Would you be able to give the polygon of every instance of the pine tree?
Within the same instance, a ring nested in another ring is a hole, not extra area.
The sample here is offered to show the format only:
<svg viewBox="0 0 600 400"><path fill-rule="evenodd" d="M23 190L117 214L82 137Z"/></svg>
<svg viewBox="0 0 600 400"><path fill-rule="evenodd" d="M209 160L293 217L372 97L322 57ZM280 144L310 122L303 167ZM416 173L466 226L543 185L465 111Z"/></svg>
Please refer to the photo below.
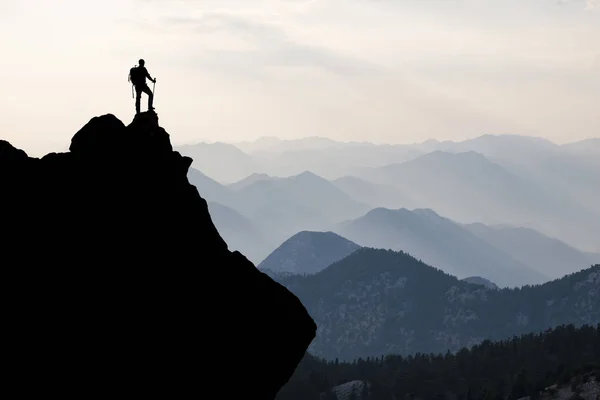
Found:
<svg viewBox="0 0 600 400"><path fill-rule="evenodd" d="M466 400L474 400L473 397L471 390L471 389L469 386L466 396Z"/></svg>
<svg viewBox="0 0 600 400"><path fill-rule="evenodd" d="M509 400L515 400L524 397L528 396L527 383L528 385L526 373L523 369L522 371L517 374L516 380L512 388L509 398Z"/></svg>
<svg viewBox="0 0 600 400"><path fill-rule="evenodd" d="M361 400L369 400L369 387L367 382L363 382L361 394Z"/></svg>
<svg viewBox="0 0 600 400"><path fill-rule="evenodd" d="M336 394L331 390L325 392L325 399L323 400L338 400L338 398Z"/></svg>

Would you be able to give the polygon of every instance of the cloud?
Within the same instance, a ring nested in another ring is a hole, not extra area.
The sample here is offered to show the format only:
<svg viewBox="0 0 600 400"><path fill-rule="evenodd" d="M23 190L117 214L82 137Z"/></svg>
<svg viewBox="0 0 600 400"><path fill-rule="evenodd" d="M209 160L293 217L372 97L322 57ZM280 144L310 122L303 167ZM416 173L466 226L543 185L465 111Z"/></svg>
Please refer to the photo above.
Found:
<svg viewBox="0 0 600 400"><path fill-rule="evenodd" d="M222 11L204 11L193 17L179 15L159 17L152 22L145 25L143 29L189 35L186 59L196 59L203 68L212 65L217 69L229 66L231 70L237 70L241 73L250 73L249 69L297 67L315 68L330 73L342 75L356 75L376 73L380 70L379 66L366 60L339 52L331 48L297 40L287 32L285 24L267 15ZM294 3L308 4L313 2L293 0Z"/></svg>

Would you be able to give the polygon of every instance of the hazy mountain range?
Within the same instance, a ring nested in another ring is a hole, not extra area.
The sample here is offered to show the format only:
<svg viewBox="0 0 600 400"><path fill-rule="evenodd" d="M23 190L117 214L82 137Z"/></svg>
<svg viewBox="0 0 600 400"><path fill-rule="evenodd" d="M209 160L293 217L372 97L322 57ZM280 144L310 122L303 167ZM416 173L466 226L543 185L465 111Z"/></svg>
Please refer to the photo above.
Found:
<svg viewBox="0 0 600 400"><path fill-rule="evenodd" d="M408 210L404 209L394 210L378 208L359 218L339 224L336 228L336 233L303 231L291 237L272 252L258 267L280 274L315 274L332 263L345 257L362 246L402 251L461 279L470 279L484 284L488 280L501 287L516 287L528 284L540 284L600 263L600 255L581 252L555 239L548 238L533 230L522 228L491 227L481 224L462 225L440 216L431 210L423 209Z"/></svg>
<svg viewBox="0 0 600 400"><path fill-rule="evenodd" d="M414 205L415 201L420 208L431 208L443 215L463 223L476 222L491 224L509 224L533 228L553 237L576 244L583 249L597 249L599 245L600 231L600 215L597 210L589 208L585 204L590 201L582 195L577 197L573 192L547 185L543 179L535 179L529 175L519 174L489 160L481 154L472 151L464 153L450 153L439 151L434 151L411 161L363 170L358 177L378 183L395 186L398 190L407 192ZM590 187L597 185L595 179L590 178L588 183ZM576 202L576 197L584 198L581 202Z"/></svg>
<svg viewBox="0 0 600 400"><path fill-rule="evenodd" d="M392 210L379 208L371 211L361 218L343 223L335 231L341 235L363 246L403 251L425 262L460 278L472 276L480 276L490 280L502 287L541 283L550 280L548 276L512 258L510 254L496 248L453 221L441 217L431 210L425 209L418 209L411 211L406 209ZM590 266L587 263L579 266L579 269Z"/></svg>
<svg viewBox="0 0 600 400"><path fill-rule="evenodd" d="M503 251L514 259L536 270L553 279L559 278L565 274L575 272L582 266L600 263L600 254L582 252L558 240L547 237L532 229L509 227L492 227L478 223L465 225L464 228L486 242Z"/></svg>
<svg viewBox="0 0 600 400"><path fill-rule="evenodd" d="M215 209L220 205L221 215L226 206L229 217L217 216L214 223L233 249L241 251L257 264L278 246L293 235L304 230L328 230L340 222L363 214L370 209L369 205L355 200L333 183L310 172L305 172L298 175L285 178L275 178L259 175L252 176L239 183L227 186L222 185L196 170L192 168L188 175L189 182L196 186L200 193ZM236 239L244 236L244 232L251 232L261 238L258 244L253 236L247 241ZM244 221L242 227L237 225L238 221ZM233 214L238 214L234 219Z"/></svg>
<svg viewBox="0 0 600 400"><path fill-rule="evenodd" d="M560 145L541 139L511 135L497 136L485 135L478 138L461 142L440 142L432 140L413 145L380 145L363 142L344 143L318 137L295 140L265 138L252 142L234 144L202 143L178 147L179 151L194 158L194 164L188 175L190 181L208 201L215 224L232 249L239 250L257 264L294 235L303 231L332 231L361 246L402 250L459 277L478 276L491 280L501 286L543 282L600 262L600 176L600 138Z"/></svg>
<svg viewBox="0 0 600 400"><path fill-rule="evenodd" d="M375 208L349 220L343 217L361 211L362 205L341 194L331 183L308 172L297 177L272 179L265 177L241 186L236 190L223 186L195 170L190 170L189 178L207 199L213 221L231 248L240 251L262 268L271 269L278 272L315 273L348 254L359 246L405 251L429 264L461 278L477 276L487 279L502 287L542 283L600 262L600 254L584 252L529 228L490 226L479 223L463 225L442 216L430 209L399 209ZM306 183L324 186L319 190L313 191L313 196L302 196ZM329 216L323 216L320 210L328 210ZM322 201L318 194L326 194Z"/></svg>
<svg viewBox="0 0 600 400"><path fill-rule="evenodd" d="M272 222L265 225L274 230L270 251L292 235L302 230L331 228L330 224L358 217L373 208L429 208L443 216L464 224L479 223L530 228L584 251L600 253L600 154L600 138L561 145L542 139L515 135L484 135L478 138L457 142L431 140L411 145L382 145L363 142L339 142L319 137L291 140L268 138L238 144L204 143L182 146L176 149L194 159L194 168L213 180L201 186L199 174L191 171L189 176L201 190L201 194L213 201L226 205L252 220L261 216ZM339 207L330 207L337 200ZM238 199L230 194L237 191Z"/></svg>

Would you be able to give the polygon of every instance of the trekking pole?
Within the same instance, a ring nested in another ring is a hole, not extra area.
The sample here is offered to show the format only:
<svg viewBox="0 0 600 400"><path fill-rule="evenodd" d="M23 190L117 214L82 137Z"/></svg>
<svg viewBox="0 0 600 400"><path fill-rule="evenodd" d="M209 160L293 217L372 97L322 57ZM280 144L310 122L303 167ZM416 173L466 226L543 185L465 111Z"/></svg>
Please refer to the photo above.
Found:
<svg viewBox="0 0 600 400"><path fill-rule="evenodd" d="M132 98L136 98L134 96L134 86L132 83Z"/></svg>
<svg viewBox="0 0 600 400"><path fill-rule="evenodd" d="M152 91L154 96L155 92L155 88L156 78L153 82L153 90Z"/></svg>

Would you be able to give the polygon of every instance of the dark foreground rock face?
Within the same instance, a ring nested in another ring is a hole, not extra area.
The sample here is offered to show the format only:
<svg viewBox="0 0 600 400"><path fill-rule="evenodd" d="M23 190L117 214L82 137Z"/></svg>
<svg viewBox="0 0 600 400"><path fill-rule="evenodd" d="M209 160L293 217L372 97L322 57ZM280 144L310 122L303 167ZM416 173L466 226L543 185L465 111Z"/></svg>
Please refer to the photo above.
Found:
<svg viewBox="0 0 600 400"><path fill-rule="evenodd" d="M111 114L94 118L73 137L70 152L31 158L5 141L0 141L0 260L4 301L2 325L3 339L4 389L16 391L23 397L40 394L82 399L103 393L106 397L199 398L274 398L278 390L287 382L315 335L316 326L296 296L261 272L239 252L230 252L211 221L206 202L186 178L192 160L172 150L168 134L160 127L155 114L142 113L128 127Z"/></svg>

